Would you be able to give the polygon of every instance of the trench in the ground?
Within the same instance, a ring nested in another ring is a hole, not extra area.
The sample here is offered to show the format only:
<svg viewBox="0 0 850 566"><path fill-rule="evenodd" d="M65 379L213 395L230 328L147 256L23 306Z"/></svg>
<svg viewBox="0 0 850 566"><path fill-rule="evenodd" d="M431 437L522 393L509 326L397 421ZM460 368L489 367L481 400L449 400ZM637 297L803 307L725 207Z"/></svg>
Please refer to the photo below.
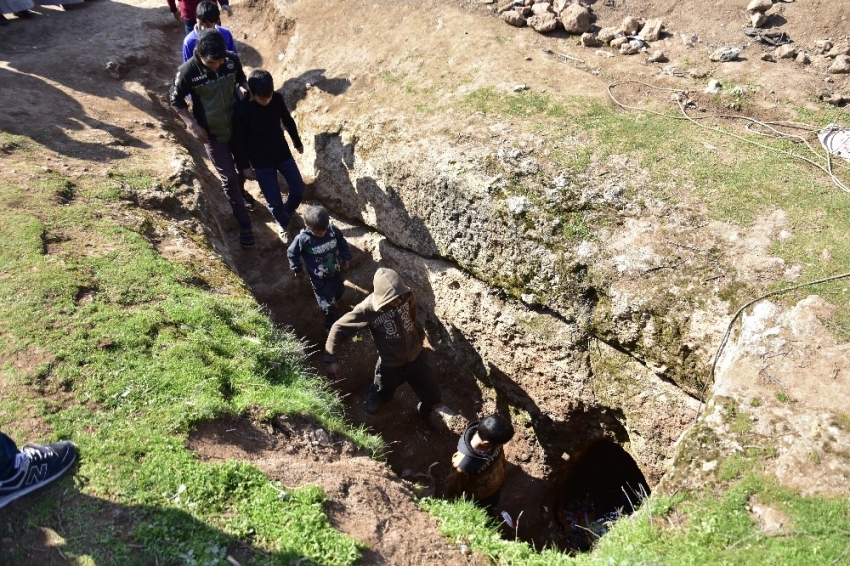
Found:
<svg viewBox="0 0 850 566"><path fill-rule="evenodd" d="M442 390L442 406L454 415L454 427L441 426L434 430L425 426L413 411L418 400L408 386L399 387L395 399L373 415L366 414L361 401L373 377L377 354L368 332L362 332L358 341L348 345L342 357L343 377L332 385L343 395L348 420L382 436L388 447L387 460L394 473L433 471L440 495L441 479L446 476L458 437L457 423L477 420L488 400L503 415L525 413L530 420L524 428L531 435L524 444L538 448L520 456L521 465L511 464L497 510L506 512L514 526L503 523L504 536L530 542L538 548L554 546L569 550L587 550L586 538L580 534L597 528L587 511L602 518L630 511L637 497L626 507L616 493L642 493L650 489L638 466L621 446L629 441L624 416L616 410L576 403L577 408L558 423L543 413L515 403L517 395L527 397L508 376L491 372L485 384L468 359L479 357L468 339L448 333L439 322L430 328L431 364ZM199 147L184 135L177 136L191 147L211 213L203 216L216 248L251 290L259 303L266 306L273 320L305 340L312 354L308 360L320 376L324 369L320 354L327 333L308 282L294 279L287 268L286 248L278 240L271 215L263 208L252 213L258 245L252 250L240 250L236 240L237 228L214 176L199 157ZM394 246L372 230L338 218L355 255L340 310L344 313L371 291L373 273L382 263L382 250ZM247 66L258 66L264 55L256 51L244 58ZM568 521L569 513L582 511L586 517L577 526ZM308 183L305 204L322 204L312 199L316 189ZM296 214L290 230L294 234L304 225ZM261 203L262 197L255 183L246 186ZM259 28L268 17L264 14L254 14ZM244 5L245 12L258 9Z"/></svg>

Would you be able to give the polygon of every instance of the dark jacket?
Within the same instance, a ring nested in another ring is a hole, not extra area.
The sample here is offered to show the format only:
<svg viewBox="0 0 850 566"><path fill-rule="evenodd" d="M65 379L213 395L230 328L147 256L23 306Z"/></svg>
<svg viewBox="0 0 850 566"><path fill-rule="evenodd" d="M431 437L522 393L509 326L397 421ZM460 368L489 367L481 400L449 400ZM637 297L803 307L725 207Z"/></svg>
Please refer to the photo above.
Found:
<svg viewBox="0 0 850 566"><path fill-rule="evenodd" d="M289 246L287 252L289 263L292 270L297 273L302 271L302 257L308 274L311 279L329 279L336 276L341 271L340 259L345 262L351 261L351 253L347 242L344 238L341 231L331 223L323 237L317 237L307 229L302 229Z"/></svg>
<svg viewBox="0 0 850 566"><path fill-rule="evenodd" d="M263 106L254 101L244 100L237 106L234 133L234 148L237 165L241 171L251 166L255 168L271 168L291 158L292 154L283 134L280 124L282 123L296 148L302 146L296 124L286 106L282 94L274 92L268 106Z"/></svg>
<svg viewBox="0 0 850 566"><path fill-rule="evenodd" d="M195 55L180 66L170 92L170 105L178 110L188 108L186 97L192 95L194 119L218 142L227 142L231 141L235 108L237 100L235 92L236 86L247 81L240 61L236 53L226 52L225 59L217 71L213 71L202 64L199 57Z"/></svg>
<svg viewBox="0 0 850 566"><path fill-rule="evenodd" d="M368 327L372 335L383 364L392 367L399 367L416 360L422 350L424 334L416 319L417 303L414 295L395 271L385 268L379 268L373 278L373 292L337 321L330 330L325 347L325 363L334 363L341 344L358 331ZM397 298L403 299L400 305L385 312L380 309Z"/></svg>
<svg viewBox="0 0 850 566"><path fill-rule="evenodd" d="M452 468L446 481L446 497L455 498L465 493L475 501L484 500L498 493L504 481L506 470L503 446L499 446L491 453L476 452L470 444L477 431L479 420L470 424L458 441L457 451L452 458Z"/></svg>

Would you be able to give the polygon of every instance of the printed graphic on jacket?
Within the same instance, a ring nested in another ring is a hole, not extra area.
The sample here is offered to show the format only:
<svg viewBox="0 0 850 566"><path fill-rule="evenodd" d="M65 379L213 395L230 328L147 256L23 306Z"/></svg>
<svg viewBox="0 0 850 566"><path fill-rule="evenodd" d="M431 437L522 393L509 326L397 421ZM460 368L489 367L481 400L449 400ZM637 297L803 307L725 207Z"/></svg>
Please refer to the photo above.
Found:
<svg viewBox="0 0 850 566"><path fill-rule="evenodd" d="M402 333L397 325L400 320L404 330L408 332L413 332L415 328L411 314L409 301L399 306L384 313L372 322L372 327L382 332L390 339L401 339Z"/></svg>

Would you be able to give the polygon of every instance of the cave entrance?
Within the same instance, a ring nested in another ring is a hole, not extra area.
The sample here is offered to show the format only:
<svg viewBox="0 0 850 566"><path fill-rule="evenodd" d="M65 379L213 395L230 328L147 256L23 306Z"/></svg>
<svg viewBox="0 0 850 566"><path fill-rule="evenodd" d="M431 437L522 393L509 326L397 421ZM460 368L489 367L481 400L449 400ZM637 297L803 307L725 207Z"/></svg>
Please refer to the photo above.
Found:
<svg viewBox="0 0 850 566"><path fill-rule="evenodd" d="M610 523L635 511L650 492L649 485L634 459L618 444L608 441L598 441L579 455L575 464L558 490L556 504L558 520L565 533L566 548L582 552L590 550L595 542L608 530Z"/></svg>

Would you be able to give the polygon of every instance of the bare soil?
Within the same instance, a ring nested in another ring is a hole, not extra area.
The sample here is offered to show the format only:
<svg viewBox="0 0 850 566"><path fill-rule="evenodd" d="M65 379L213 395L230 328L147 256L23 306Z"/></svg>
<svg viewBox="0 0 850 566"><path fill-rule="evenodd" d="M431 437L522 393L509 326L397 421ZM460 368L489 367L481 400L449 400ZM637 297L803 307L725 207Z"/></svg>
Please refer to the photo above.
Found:
<svg viewBox="0 0 850 566"><path fill-rule="evenodd" d="M333 51L338 68L276 79L292 80L287 91L298 103L308 81L321 86L308 108L325 113L379 112L380 74L403 71L409 79L428 85L447 56L458 73L473 77L470 83L450 87L455 94L492 84L508 89L519 82L540 89L604 98L608 81L631 78L679 88L701 89L706 79L658 75L664 65L645 63L643 55L602 57L559 31L547 36L505 25L494 13L494 5L471 0L420 2L363 1L243 0L234 2L234 16L222 22L234 32L245 66L274 68L281 60ZM31 138L45 146L37 164L73 177L114 170L149 169L167 179L194 170L206 187L217 187L199 144L190 138L163 101L179 60L182 29L159 1L112 2L91 0L68 11L44 7L30 20L12 20L0 30L0 129ZM370 545L364 564L467 563L438 532L434 520L416 509L410 485L398 479L406 470L424 474L435 461L433 488L438 495L458 433L487 407L481 389L455 379L451 368L434 355L434 366L448 410L439 429L430 431L411 413L416 401L409 388L400 389L396 399L372 417L364 413L360 401L371 379L376 356L368 335L347 352L343 380L335 384L346 397L348 419L383 435L390 447L386 466L368 459L339 438L324 446L308 440L316 425L285 419L268 426L247 420L208 423L193 434L188 444L205 458L250 460L288 487L317 482L328 491L330 516L339 528ZM785 118L785 103L810 106L823 91L850 92L850 78L825 74L826 59L813 54L814 40L848 36L847 9L842 3L817 0L774 4L773 27L788 33L800 47L812 53L812 64L760 61L763 47L741 33L746 2L735 0L590 2L598 26L617 25L626 15L663 18L668 34L658 43L678 70L694 69L735 84L756 84L758 111L777 119ZM247 253L239 248L235 223L219 190L205 189L198 204L205 228L197 224L187 209L160 211L176 229L160 233L155 243L163 253L180 261L215 262L207 250L197 246L187 234L206 233L218 255L244 280L259 302L268 306L274 319L318 347L325 341L321 318L308 283L291 278L268 212L254 212L259 245ZM553 513L559 493L542 479L546 463L532 436L522 431L506 452L512 465L501 506L515 517L528 510L517 534L540 545L559 540ZM381 258L375 233L340 220L355 250L344 304L353 305L371 289L371 276ZM738 62L710 63L707 57L714 47L747 46ZM0 175L24 183L35 175L6 159ZM26 417L14 425L33 439L44 435L44 424ZM10 363L36 368L50 354L33 352ZM384 61L371 56L389 50L416 55ZM684 46L680 34L697 34L700 41L693 47ZM346 38L356 36L356 48L344 55ZM542 48L583 60L564 62ZM118 208L105 212L120 217L134 214ZM347 88L347 100L331 95ZM260 199L256 184L247 187Z"/></svg>

